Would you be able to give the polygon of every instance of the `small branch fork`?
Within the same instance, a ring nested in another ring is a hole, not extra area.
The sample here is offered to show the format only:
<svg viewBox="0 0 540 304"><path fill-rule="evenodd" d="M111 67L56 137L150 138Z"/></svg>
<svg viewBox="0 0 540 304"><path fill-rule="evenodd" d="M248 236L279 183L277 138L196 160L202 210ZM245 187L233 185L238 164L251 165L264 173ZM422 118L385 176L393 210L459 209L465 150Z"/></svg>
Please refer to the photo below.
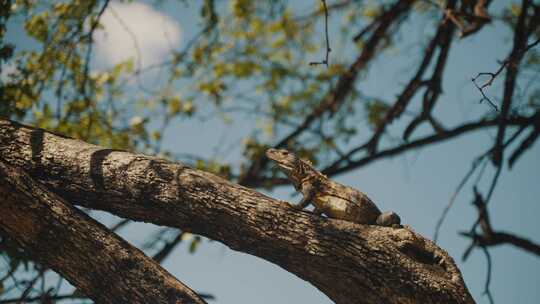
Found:
<svg viewBox="0 0 540 304"><path fill-rule="evenodd" d="M495 78L502 70L506 64L503 64L496 73L490 73L486 72L478 73L476 77L471 78L471 80L475 86L479 91L481 93L482 97L479 102L480 103L484 102L482 101L487 101L490 106L497 112L500 112L496 104L485 94L484 90L487 86L491 86L492 83ZM483 75L488 75L492 77L487 81L487 82L480 86L477 84L476 80Z"/></svg>
<svg viewBox="0 0 540 304"><path fill-rule="evenodd" d="M319 65L323 64L327 66L328 68L329 60L329 55L332 50L331 50L329 41L328 26L328 14L329 16L328 9L326 4L326 0L321 0L323 5L325 16L325 27L326 47L326 52L325 57L322 61L314 62L310 62L309 65Z"/></svg>
<svg viewBox="0 0 540 304"><path fill-rule="evenodd" d="M493 81L497 78L507 65L512 64L514 60L518 54L511 54L508 58L501 62L499 69L495 72L479 72L476 76L471 78L471 80L475 86L479 91L481 93L482 97L479 102L487 101L488 103L495 111L500 112L497 106L485 93L484 89L492 85ZM540 38L539 38L519 52L519 57L520 57L529 50L534 47L540 43ZM477 81L480 76L487 76L490 78L486 82L482 84L478 84Z"/></svg>
<svg viewBox="0 0 540 304"><path fill-rule="evenodd" d="M475 186L473 189L475 197L473 204L477 209L479 216L478 222L482 230L482 234L477 233L475 229L468 232L460 232L460 235L470 238L472 241L468 248L465 251L463 255L463 260L466 260L474 247L478 247L481 248L486 257L487 265L487 275L484 289L484 293L492 304L494 303L490 288L492 265L491 257L488 250L488 246L493 246L508 243L532 253L540 256L540 246L528 240L509 233L501 232L495 232L492 227L487 209L487 200L483 198Z"/></svg>

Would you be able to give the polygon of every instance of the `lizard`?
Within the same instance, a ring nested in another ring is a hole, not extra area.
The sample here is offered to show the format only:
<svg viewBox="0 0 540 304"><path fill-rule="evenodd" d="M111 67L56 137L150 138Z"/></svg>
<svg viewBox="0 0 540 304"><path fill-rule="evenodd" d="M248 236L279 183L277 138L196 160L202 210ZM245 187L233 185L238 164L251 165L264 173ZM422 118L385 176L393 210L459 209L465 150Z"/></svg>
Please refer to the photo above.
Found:
<svg viewBox="0 0 540 304"><path fill-rule="evenodd" d="M318 215L324 214L331 218L344 220L362 224L396 227L400 227L400 217L394 212L388 212L382 213L366 194L358 190L348 186L343 185L330 179L325 175L315 169L309 161L299 158L296 154L284 149L276 149L270 148L265 153L268 158L276 163L278 168L284 172L290 182L294 185L295 189L301 193L303 197L298 204L293 205L294 209L302 210L311 203L314 205L314 213Z"/></svg>
<svg viewBox="0 0 540 304"><path fill-rule="evenodd" d="M318 215L325 213L328 217L363 224L385 226L396 228L389 231L388 236L395 243L396 249L410 258L420 263L429 265L433 271L444 271L446 276L455 283L464 284L461 274L450 255L430 241L413 231L409 225L400 225L400 217L394 212L386 212L382 213L366 194L354 188L335 182L314 168L311 162L302 159L293 153L283 149L267 149L266 156L277 164L278 168L282 170L294 186L296 190L302 193L303 197L301 201L292 207L301 210L311 203L315 206L314 212Z"/></svg>

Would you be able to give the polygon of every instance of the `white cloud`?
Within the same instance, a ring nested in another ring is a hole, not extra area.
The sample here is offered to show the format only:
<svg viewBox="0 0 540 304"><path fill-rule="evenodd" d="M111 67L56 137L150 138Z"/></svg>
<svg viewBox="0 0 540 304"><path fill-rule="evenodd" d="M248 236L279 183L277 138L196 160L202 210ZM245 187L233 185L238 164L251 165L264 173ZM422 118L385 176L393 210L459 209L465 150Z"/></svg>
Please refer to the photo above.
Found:
<svg viewBox="0 0 540 304"><path fill-rule="evenodd" d="M97 30L94 35L97 60L98 65L103 65L107 66L118 63L127 59L133 58L135 63L140 62L142 67L157 63L164 61L172 49L177 49L181 39L181 29L179 24L175 20L145 4L139 3L122 3L112 2L109 6L101 18L101 23L105 28L102 30Z"/></svg>

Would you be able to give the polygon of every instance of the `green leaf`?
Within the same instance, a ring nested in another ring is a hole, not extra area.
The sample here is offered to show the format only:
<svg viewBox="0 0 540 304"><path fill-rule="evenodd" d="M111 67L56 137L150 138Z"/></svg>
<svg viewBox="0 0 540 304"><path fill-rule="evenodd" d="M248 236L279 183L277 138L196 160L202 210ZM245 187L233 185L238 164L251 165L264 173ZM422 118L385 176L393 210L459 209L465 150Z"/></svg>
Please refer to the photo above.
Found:
<svg viewBox="0 0 540 304"><path fill-rule="evenodd" d="M195 236L191 242L189 248L189 253L191 254L195 253L195 252L201 241L201 237L199 236Z"/></svg>
<svg viewBox="0 0 540 304"><path fill-rule="evenodd" d="M371 127L375 128L381 124L388 109L389 109L389 105L381 100L376 99L365 103L365 110L366 108L368 122Z"/></svg>

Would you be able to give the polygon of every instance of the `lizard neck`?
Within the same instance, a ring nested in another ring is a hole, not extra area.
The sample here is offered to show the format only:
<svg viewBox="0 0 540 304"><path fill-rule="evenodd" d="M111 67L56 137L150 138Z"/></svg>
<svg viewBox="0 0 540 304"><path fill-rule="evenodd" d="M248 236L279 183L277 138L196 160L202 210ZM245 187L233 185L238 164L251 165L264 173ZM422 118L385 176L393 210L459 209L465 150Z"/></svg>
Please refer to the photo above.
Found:
<svg viewBox="0 0 540 304"><path fill-rule="evenodd" d="M286 173L289 179L294 185L296 189L300 189L302 184L307 180L319 175L317 171L313 167L307 163L301 160L299 160L292 170Z"/></svg>

